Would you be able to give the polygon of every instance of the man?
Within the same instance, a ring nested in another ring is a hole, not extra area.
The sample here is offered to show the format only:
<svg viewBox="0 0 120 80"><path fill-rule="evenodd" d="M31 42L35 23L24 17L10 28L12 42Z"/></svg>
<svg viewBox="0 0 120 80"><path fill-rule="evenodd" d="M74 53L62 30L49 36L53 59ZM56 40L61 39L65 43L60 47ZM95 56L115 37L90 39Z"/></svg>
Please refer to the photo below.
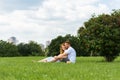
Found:
<svg viewBox="0 0 120 80"><path fill-rule="evenodd" d="M54 57L55 59L55 61L63 59L66 63L75 63L76 61L76 52L74 48L72 48L69 41L66 41L65 44L65 46L67 50L66 49L64 53Z"/></svg>

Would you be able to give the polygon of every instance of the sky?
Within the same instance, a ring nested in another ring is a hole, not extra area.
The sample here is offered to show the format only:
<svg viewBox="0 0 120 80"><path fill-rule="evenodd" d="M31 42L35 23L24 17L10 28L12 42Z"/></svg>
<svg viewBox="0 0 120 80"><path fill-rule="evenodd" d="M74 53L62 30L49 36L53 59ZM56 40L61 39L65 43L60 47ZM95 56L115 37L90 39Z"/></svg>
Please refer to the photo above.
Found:
<svg viewBox="0 0 120 80"><path fill-rule="evenodd" d="M46 41L49 41L55 38L60 35L65 36L63 35L69 34L73 35L77 35L77 31L83 24L86 21L91 17L91 15L95 13L97 15L104 13L111 13L113 9L120 9L120 0L0 0L0 40L4 40L7 41L8 39L9 38L13 36L16 37L19 42L22 42L35 41L39 43L45 44Z"/></svg>

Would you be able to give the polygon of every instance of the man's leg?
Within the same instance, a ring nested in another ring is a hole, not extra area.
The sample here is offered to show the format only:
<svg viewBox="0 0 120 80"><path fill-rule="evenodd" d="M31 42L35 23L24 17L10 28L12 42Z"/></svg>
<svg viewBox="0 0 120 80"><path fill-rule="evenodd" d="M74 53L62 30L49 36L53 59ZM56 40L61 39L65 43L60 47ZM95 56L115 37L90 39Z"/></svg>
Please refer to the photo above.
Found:
<svg viewBox="0 0 120 80"><path fill-rule="evenodd" d="M67 56L65 59L64 57L61 61L61 62L65 62L66 63L70 61Z"/></svg>

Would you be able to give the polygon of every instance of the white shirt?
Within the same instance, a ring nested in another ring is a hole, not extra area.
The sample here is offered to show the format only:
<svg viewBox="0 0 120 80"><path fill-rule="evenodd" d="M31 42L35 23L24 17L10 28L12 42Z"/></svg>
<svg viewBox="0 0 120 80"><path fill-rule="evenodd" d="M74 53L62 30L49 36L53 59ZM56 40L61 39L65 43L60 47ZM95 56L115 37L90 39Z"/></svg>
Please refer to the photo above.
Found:
<svg viewBox="0 0 120 80"><path fill-rule="evenodd" d="M68 54L68 58L71 62L75 63L76 61L76 52L74 48L70 47L66 50L65 49L65 53Z"/></svg>

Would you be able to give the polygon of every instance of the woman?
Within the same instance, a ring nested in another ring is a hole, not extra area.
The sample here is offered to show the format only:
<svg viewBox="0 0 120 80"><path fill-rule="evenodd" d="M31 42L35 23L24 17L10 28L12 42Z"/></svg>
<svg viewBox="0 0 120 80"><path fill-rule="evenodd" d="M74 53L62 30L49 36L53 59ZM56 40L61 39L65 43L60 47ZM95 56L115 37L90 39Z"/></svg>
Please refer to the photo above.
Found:
<svg viewBox="0 0 120 80"><path fill-rule="evenodd" d="M54 62L55 58L54 59L55 55L54 57L50 57L37 61L38 62ZM61 54L63 54L66 49L64 44L63 42L60 46L60 54L58 56ZM60 62L60 60L59 60L55 62Z"/></svg>

